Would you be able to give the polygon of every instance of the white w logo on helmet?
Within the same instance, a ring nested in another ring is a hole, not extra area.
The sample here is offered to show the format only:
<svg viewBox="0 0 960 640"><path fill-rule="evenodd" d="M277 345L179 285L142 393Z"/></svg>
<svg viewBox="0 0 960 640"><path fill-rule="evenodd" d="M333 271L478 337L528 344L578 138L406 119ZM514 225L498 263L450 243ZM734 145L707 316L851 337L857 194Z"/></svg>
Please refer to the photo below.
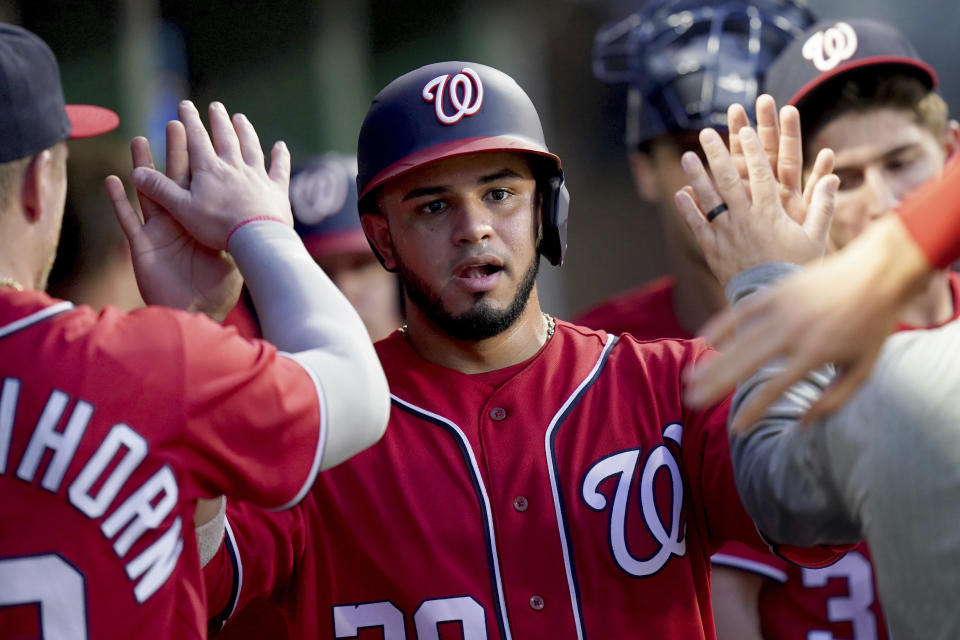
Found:
<svg viewBox="0 0 960 640"><path fill-rule="evenodd" d="M858 43L855 31L848 23L840 22L825 31L820 31L812 35L803 45L802 54L805 59L811 60L816 68L822 72L830 71L843 61L852 57L856 51Z"/></svg>
<svg viewBox="0 0 960 640"><path fill-rule="evenodd" d="M483 98L483 87L478 74L470 68L464 68L461 72L455 75L450 83L448 94L446 90L449 74L444 74L433 79L424 86L422 93L423 99L428 102L434 102L436 115L439 121L447 126L457 123L462 117L474 115L480 110ZM444 95L449 95L449 101L455 111L452 116L446 114L444 104Z"/></svg>

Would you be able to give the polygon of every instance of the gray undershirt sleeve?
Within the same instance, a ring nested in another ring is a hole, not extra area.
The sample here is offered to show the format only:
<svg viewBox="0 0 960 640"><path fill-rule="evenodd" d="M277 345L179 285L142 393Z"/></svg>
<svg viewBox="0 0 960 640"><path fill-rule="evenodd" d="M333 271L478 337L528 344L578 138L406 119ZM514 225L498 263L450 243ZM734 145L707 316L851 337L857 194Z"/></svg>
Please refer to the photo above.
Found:
<svg viewBox="0 0 960 640"><path fill-rule="evenodd" d="M764 534L774 542L804 546L827 543L847 543L859 540L859 524L850 518L836 490L826 462L822 442L815 429L799 428L799 419L819 397L832 378L832 367L825 367L808 374L767 410L762 419L744 433L731 434L731 450L738 488L744 504ZM737 275L726 288L731 305L798 269L794 264L770 263L751 268ZM731 421L752 395L783 368L775 359L768 363L738 386L731 407Z"/></svg>
<svg viewBox="0 0 960 640"><path fill-rule="evenodd" d="M946 640L960 637L960 613L955 600L960 588L960 364L960 320L953 320L938 329L901 331L888 338L869 379L839 410L804 428L796 424L800 411L812 401L828 378L814 373L780 401L749 433L730 436L733 461L742 501L765 535L777 542L799 545L846 543L864 539L869 543L876 580L892 635L899 640ZM736 391L733 413L755 388L769 378L776 363L756 374ZM746 273L742 283L734 287L734 293L761 286L760 279Z"/></svg>
<svg viewBox="0 0 960 640"><path fill-rule="evenodd" d="M390 409L387 382L368 334L359 316L343 295L314 261L293 229L273 221L257 221L245 225L235 232L230 241L229 250L244 278L256 308L265 339L292 356L318 379L325 406L328 429L320 469L330 468L376 442L384 432Z"/></svg>

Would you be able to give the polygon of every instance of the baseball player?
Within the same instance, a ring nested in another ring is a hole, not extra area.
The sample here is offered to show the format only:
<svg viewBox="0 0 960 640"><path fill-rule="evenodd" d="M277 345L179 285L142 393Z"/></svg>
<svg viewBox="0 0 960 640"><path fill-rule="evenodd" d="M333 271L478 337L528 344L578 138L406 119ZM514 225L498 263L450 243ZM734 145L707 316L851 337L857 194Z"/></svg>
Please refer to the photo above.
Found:
<svg viewBox="0 0 960 640"><path fill-rule="evenodd" d="M833 380L828 369L804 373L802 382L777 399L759 422L743 428L750 405L763 399L775 379L792 373L778 361L765 363L739 387L731 408L731 447L741 495L763 531L777 539L788 539L798 544L848 542L863 537L869 542L893 638L956 638L960 628L955 599L960 579L954 568L960 555L960 542L956 529L956 507L960 493L960 441L955 358L960 338L960 321L955 320L935 329L900 332L889 338L872 377L842 408L810 425L799 425L801 417ZM704 146L715 182L699 166L695 156L684 156L693 186L677 198L719 278L727 282L735 318L744 303L746 321L755 320L752 293L796 267L775 263L753 266L732 277L744 264L737 256L757 243L752 228L788 219L780 196L797 182L791 167L799 165L798 113L787 106L780 125L792 142L778 145L781 154L792 147L788 164L775 163L776 177L757 133L747 127L740 130L749 178L750 194L735 177L739 172L715 132L704 133ZM882 276L870 281L899 290L904 273L925 273L931 265L895 217L877 224L882 233L866 233L869 242L854 241L831 264L812 270L828 299L835 295L824 275L838 276L836 265L863 266L875 273L869 251L885 253L892 245L906 249L906 255L878 262L905 262L888 284ZM843 180L829 174L815 190L802 234L773 232L785 242L774 249L809 244L825 236L831 202ZM862 600L834 601L834 612L849 611L854 637L873 631ZM846 22L869 43L872 35L883 34L888 52L892 47L888 27L875 22ZM946 256L939 251L958 244L954 240L920 244L937 265ZM701 209L714 207L718 199L727 204L724 220L708 223ZM956 183L924 193L918 205L929 208L932 195L956 195ZM939 229L956 229L956 205L945 207L950 223L938 222ZM870 321L887 332L895 316L883 315ZM757 324L741 324L745 339L757 339ZM890 56L884 62L908 67L912 58ZM842 280L838 287L842 294L851 288ZM796 299L804 309L807 298Z"/></svg>
<svg viewBox="0 0 960 640"><path fill-rule="evenodd" d="M274 146L269 174L254 129L242 115L231 119L221 104L210 106L211 141L192 103L180 104L180 121L167 126L167 176L152 169L149 148L143 138L133 141L134 183L145 201L143 222L132 209L118 177L110 176L106 185L129 242L146 301L180 301L185 308L223 316L236 292L235 267L222 251L227 249L249 284L269 335L278 345L247 341L205 317L153 306L127 315L110 306L101 313L48 297L41 291L52 261L63 214L68 137L94 136L118 125L115 113L98 107L65 105L55 58L45 43L25 29L0 23L0 226L0 634L5 638L204 638L206 619L198 549L191 524L198 499L227 494L268 507L286 508L300 501L318 473L378 439L386 422L387 396L384 377L358 317L311 260L292 230L286 191L289 160L284 144Z"/></svg>
<svg viewBox="0 0 960 640"><path fill-rule="evenodd" d="M226 541L205 569L211 609L217 624L254 596L267 595L287 608L299 638L620 638L643 633L652 637L713 639L708 556L726 539L759 543L754 524L743 514L731 477L725 431L726 404L690 413L681 406L681 371L708 351L703 342L642 342L570 324L543 314L537 299L535 277L541 256L558 266L564 258L568 197L559 158L547 149L536 109L514 80L494 68L471 62L443 62L418 68L395 79L375 97L358 136L359 203L364 231L386 269L398 272L404 287L407 325L376 344L393 393L390 427L379 444L326 474L300 506L278 515L239 502L228 509ZM814 564L835 559L830 549L783 550Z"/></svg>
<svg viewBox="0 0 960 640"><path fill-rule="evenodd" d="M578 323L619 333L628 332L640 339L690 338L707 318L727 306L722 287L710 270L694 238L676 208L672 194L687 182L679 161L685 150L699 150L697 135L704 126L727 132L727 110L738 102L753 108L761 82L777 55L815 21L804 5L790 1L724 0L705 3L686 0L651 1L639 12L598 32L593 56L596 75L605 82L628 84L627 143L633 177L642 198L658 205L672 274L599 304L579 318ZM832 632L838 637L850 637L850 616L864 614L844 602L852 602L866 611L880 635L861 633L857 638L885 638L882 612L875 591L868 551L864 545L827 569L802 568L772 554L731 541L713 556L712 587L717 634L720 640L804 640L812 633Z"/></svg>
<svg viewBox="0 0 960 640"><path fill-rule="evenodd" d="M836 154L836 171L841 180L830 238L834 247L844 247L869 224L889 211L927 179L936 174L960 146L960 125L948 119L946 103L933 91L937 77L899 33L887 25L861 20L821 22L785 51L772 66L767 86L777 100L798 106L808 160L820 149L831 148ZM859 638L886 637L876 600L865 549L858 549L863 558L853 556L825 571L789 570L786 588L806 592L788 583L794 573L803 583L824 584L827 577L844 578L850 586L815 605L822 611L830 611L830 626L810 630L830 630L835 636ZM946 269L939 271L902 311L898 328L937 327L960 316L960 277ZM782 599L778 589L765 586L770 578L782 580L783 562L757 564L755 555L727 548L715 562L757 573L751 582L760 590L763 637L804 638L806 634L789 634L790 616L802 617L804 609L813 610L815 603L802 596L803 606L790 612L765 613L763 603Z"/></svg>
<svg viewBox="0 0 960 640"><path fill-rule="evenodd" d="M627 332L639 339L691 338L708 318L726 306L725 295L673 203L673 193L687 183L679 158L687 150L700 151L696 133L708 126L725 132L727 108L738 102L753 107L763 75L778 53L815 20L804 4L788 0L650 0L642 10L600 30L596 35L593 62L595 76L607 83L628 85L626 144L635 185L642 200L652 204L660 219L670 274L602 302L579 317L577 323L616 334Z"/></svg>

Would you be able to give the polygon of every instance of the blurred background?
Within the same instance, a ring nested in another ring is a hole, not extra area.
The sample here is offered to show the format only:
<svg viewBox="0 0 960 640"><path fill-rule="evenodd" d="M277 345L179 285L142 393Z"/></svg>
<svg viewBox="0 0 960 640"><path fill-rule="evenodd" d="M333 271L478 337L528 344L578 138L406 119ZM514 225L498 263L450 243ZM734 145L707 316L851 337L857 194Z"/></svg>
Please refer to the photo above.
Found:
<svg viewBox="0 0 960 640"><path fill-rule="evenodd" d="M595 81L591 71L592 40L597 27L635 11L643 3L618 0L273 0L264 3L250 0L109 0L94 2L58 0L0 0L0 20L21 24L44 38L59 58L67 102L102 104L121 113L121 127L108 152L123 172L125 141L135 135L148 135L157 158L162 159L162 130L180 98L191 97L201 106L215 98L250 117L267 148L276 139L286 140L294 155L294 164L324 150L355 152L356 135L371 97L394 77L420 65L444 59L466 59L496 66L516 78L538 106L551 150L561 155L572 197L568 259L561 270L543 264L539 284L545 310L567 318L599 300L665 272L656 219L635 196L624 152L624 90ZM868 16L897 24L940 75L942 93L956 114L960 111L960 48L954 39L960 30L957 0L870 0L809 0L809 7L822 18ZM94 141L73 141L71 147L75 160L101 154L90 152ZM99 254L105 248L79 247L74 253ZM101 197L103 215L113 222L105 194ZM58 269L74 269L69 260L61 260Z"/></svg>

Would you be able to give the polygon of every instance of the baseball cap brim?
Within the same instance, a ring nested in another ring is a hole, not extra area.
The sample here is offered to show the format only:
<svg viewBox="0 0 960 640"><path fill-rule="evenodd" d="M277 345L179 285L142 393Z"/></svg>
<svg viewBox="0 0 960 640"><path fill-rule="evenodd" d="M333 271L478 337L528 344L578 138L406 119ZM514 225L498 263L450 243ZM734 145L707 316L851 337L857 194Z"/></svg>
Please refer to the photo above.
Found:
<svg viewBox="0 0 960 640"><path fill-rule="evenodd" d="M863 68L872 67L878 70L882 67L900 70L916 77L931 90L937 88L939 80L935 70L925 62L919 59L902 56L873 56L850 61L845 64L841 64L829 71L821 74L799 89L785 104L797 106L821 87L835 78L852 71Z"/></svg>
<svg viewBox="0 0 960 640"><path fill-rule="evenodd" d="M409 171L433 162L474 153L504 151L530 153L550 158L560 166L560 157L547 151L540 145L529 139L516 136L490 136L469 138L447 142L431 146L409 155L387 167L372 178L358 196L362 198L381 185Z"/></svg>
<svg viewBox="0 0 960 640"><path fill-rule="evenodd" d="M69 104L64 107L71 125L71 130L69 138L73 139L97 136L113 130L119 125L119 116L111 110L103 107L92 105L79 105Z"/></svg>

